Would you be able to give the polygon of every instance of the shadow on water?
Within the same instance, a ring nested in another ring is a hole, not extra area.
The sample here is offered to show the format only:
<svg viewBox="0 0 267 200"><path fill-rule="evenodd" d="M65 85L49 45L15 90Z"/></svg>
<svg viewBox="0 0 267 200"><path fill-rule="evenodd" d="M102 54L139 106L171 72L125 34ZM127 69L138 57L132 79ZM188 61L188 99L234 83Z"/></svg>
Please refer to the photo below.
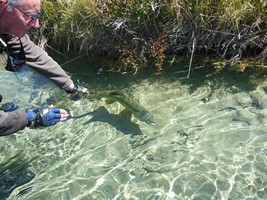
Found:
<svg viewBox="0 0 267 200"><path fill-rule="evenodd" d="M208 84L213 89L217 89L222 87L222 84L226 88L234 87L239 90L245 91L249 91L254 90L257 85L265 79L267 75L266 70L251 67L242 72L236 70L228 67L223 68L219 69L215 68L211 63L208 63L203 65L199 64L200 65L196 64L192 66L189 77L188 78L188 66L180 64L175 64L171 66L165 66L158 78L170 82L174 82L178 80L184 85L189 85L190 92L192 93L200 87L202 87Z"/></svg>
<svg viewBox="0 0 267 200"><path fill-rule="evenodd" d="M156 81L164 80L166 82L174 82L178 80L183 84L190 85L190 91L193 93L196 89L205 85L208 83L212 89L220 88L223 82L225 87L234 87L240 90L250 91L254 89L257 83L253 81L265 79L267 75L265 70L261 70L257 68L249 67L242 72L230 67L220 68L216 68L211 61L206 61L201 58L195 57L194 60L195 60L189 73L189 59L185 59L173 64L165 63L160 73L157 72L155 66L153 65L140 69L137 74L110 72L105 69L105 62L97 60L97 61L82 58L75 61L76 64L79 65L79 72L77 68L73 67L73 63L71 63L64 65L64 69L69 72L74 80L83 83L89 83L88 86L90 90L113 89L121 89L126 88L145 79L151 81L152 85ZM113 65L116 65L115 61Z"/></svg>
<svg viewBox="0 0 267 200"><path fill-rule="evenodd" d="M83 124L84 125L95 122L102 122L107 123L115 128L119 131L125 134L138 135L142 135L142 133L138 125L132 122L131 119L131 114L127 113L127 114L122 113L118 114L113 114L109 113L107 109L103 106L101 106L95 110L91 112L89 112L79 116L74 116L70 118L77 119L82 118L89 115L92 115L92 118L88 121Z"/></svg>
<svg viewBox="0 0 267 200"><path fill-rule="evenodd" d="M17 189L16 188L29 182L35 177L35 173L29 170L29 163L32 161L27 161L22 157L26 157L25 156L21 154L17 154L19 155L14 156L4 163L0 163L0 200L3 200L9 197L13 190ZM27 193L31 190L31 186L19 192L18 196L21 196Z"/></svg>

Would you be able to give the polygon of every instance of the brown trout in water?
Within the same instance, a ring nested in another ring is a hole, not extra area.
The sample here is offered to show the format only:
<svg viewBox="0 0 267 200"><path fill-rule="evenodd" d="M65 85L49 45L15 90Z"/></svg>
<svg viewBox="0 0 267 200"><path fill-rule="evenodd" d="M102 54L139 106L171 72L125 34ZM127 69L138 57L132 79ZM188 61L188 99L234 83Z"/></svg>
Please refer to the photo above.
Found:
<svg viewBox="0 0 267 200"><path fill-rule="evenodd" d="M116 101L118 102L128 110L138 119L141 121L145 122L148 124L152 125L156 125L155 120L153 114L141 105L136 101L130 97L123 93L119 91L111 91L113 92L102 93L101 95L97 95L98 97L98 99L104 97L110 100Z"/></svg>

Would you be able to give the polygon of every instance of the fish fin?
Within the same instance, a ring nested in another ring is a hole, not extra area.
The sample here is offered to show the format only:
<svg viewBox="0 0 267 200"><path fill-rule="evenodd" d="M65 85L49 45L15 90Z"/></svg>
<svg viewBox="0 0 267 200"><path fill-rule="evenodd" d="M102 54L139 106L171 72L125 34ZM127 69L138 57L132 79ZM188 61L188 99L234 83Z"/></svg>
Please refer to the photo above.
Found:
<svg viewBox="0 0 267 200"><path fill-rule="evenodd" d="M117 101L110 99L106 99L105 102L107 104L112 104Z"/></svg>
<svg viewBox="0 0 267 200"><path fill-rule="evenodd" d="M132 114L132 112L130 110L126 109L122 110L119 114L121 116L131 116Z"/></svg>

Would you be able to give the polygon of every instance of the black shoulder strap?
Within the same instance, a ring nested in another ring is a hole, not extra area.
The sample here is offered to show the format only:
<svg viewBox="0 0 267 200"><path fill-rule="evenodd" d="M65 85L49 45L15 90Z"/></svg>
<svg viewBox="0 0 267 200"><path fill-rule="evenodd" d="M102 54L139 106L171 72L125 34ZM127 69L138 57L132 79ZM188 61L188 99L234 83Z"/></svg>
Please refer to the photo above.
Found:
<svg viewBox="0 0 267 200"><path fill-rule="evenodd" d="M1 36L0 38L0 52L2 52L7 48L7 44L5 42L2 38Z"/></svg>

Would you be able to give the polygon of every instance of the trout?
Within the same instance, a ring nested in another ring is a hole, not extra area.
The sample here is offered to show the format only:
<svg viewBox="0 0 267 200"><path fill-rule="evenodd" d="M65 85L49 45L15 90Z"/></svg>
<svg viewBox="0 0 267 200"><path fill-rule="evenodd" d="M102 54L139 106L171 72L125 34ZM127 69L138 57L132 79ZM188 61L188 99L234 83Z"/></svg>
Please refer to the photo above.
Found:
<svg viewBox="0 0 267 200"><path fill-rule="evenodd" d="M136 101L130 97L123 93L119 91L111 91L113 92L108 92L104 94L102 94L100 98L102 97L106 97L106 98L115 102L117 101L118 102L128 110L138 119L141 121L145 122L150 125L156 125L155 120L153 114L141 105Z"/></svg>

